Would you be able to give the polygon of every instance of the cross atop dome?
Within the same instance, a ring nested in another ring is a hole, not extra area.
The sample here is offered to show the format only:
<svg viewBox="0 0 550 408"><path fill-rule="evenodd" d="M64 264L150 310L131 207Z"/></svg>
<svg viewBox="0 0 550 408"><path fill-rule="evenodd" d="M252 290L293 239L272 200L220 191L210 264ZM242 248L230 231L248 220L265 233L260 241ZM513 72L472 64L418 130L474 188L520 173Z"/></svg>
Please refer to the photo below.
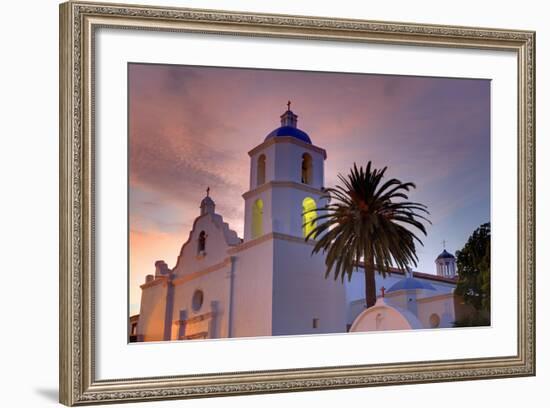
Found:
<svg viewBox="0 0 550 408"><path fill-rule="evenodd" d="M280 136L283 137L290 136L288 137L293 137L302 141L309 144L312 144L311 140L307 134L307 133L297 128L297 120L298 116L294 112L290 110L291 103L290 99L287 104L287 110L280 116L281 124L279 128L275 129L266 136L265 140Z"/></svg>
<svg viewBox="0 0 550 408"><path fill-rule="evenodd" d="M215 213L215 203L212 199L209 194L210 192L210 187L207 187L206 191L206 195L201 202L200 207L201 211L201 215L203 215L207 213Z"/></svg>
<svg viewBox="0 0 550 408"><path fill-rule="evenodd" d="M281 115L281 126L288 126L293 128L297 128L297 118L299 117L290 110L291 101L289 100L287 103L287 111Z"/></svg>

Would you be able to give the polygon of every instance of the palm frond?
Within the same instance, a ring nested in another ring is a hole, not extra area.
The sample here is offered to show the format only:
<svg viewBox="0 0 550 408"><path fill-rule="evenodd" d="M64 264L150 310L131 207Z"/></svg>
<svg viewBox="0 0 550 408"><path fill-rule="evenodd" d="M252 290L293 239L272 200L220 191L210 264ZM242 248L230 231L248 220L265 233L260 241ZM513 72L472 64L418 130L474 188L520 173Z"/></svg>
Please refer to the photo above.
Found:
<svg viewBox="0 0 550 408"><path fill-rule="evenodd" d="M326 278L332 274L334 279L350 279L361 261L369 259L369 264L376 265L379 272L384 274L393 266L403 270L410 265L416 266L418 259L416 252L416 245L424 245L418 234L426 236L427 232L425 224L430 224L428 207L421 203L408 201L410 191L417 187L413 182L402 182L395 178L383 181L388 167L376 169L369 160L365 168L354 163L348 175L338 174L339 185L325 189L323 197L329 202L324 206L304 212L304 214L315 213L315 217L309 222L314 226L304 239L316 238L312 253L325 253Z"/></svg>

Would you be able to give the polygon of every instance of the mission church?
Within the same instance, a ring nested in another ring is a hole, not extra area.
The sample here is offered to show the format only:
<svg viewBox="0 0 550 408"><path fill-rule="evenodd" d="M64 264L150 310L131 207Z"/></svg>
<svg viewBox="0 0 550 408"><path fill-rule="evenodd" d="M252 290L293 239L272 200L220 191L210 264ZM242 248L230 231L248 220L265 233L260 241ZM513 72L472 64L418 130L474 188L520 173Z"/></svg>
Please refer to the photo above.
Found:
<svg viewBox="0 0 550 408"><path fill-rule="evenodd" d="M243 194L245 208L244 239L240 238L217 211L209 190L200 204L200 213L194 221L189 237L182 247L173 269L161 260L155 262L155 273L147 276L142 286L140 313L130 318L130 341L149 341L333 333L356 331L451 327L456 319L454 291L457 279L455 257L445 250L435 260L436 274L432 274L394 269L384 277L377 273L375 279L380 298L372 308L364 309L364 272L360 264L349 282L325 278L325 259L323 254L312 255L313 241L303 239L313 227L311 220L316 216L315 212L303 213L325 205L324 190L324 165L328 155L324 149L313 144L309 136L297 126L297 115L291 111L289 101L288 108L281 116L281 126L269 133L263 142L248 152L250 159L250 189Z"/></svg>

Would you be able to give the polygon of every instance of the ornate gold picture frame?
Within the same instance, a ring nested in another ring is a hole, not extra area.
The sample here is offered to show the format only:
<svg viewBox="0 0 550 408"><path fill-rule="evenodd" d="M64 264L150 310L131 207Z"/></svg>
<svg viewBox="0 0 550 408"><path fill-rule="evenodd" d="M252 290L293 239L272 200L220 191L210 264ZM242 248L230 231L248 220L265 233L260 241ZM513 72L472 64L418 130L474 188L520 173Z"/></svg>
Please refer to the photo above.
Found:
<svg viewBox="0 0 550 408"><path fill-rule="evenodd" d="M69 2L60 5L60 380L60 402L67 405L138 401L355 387L524 376L535 375L535 32L528 31L414 24L236 12L77 2ZM374 43L392 46L424 46L514 52L517 58L517 189L518 193L517 234L517 354L502 356L383 364L326 366L246 372L231 372L155 377L98 379L96 374L95 313L96 290L95 283L95 160L95 35L99 28L209 34L362 43Z"/></svg>

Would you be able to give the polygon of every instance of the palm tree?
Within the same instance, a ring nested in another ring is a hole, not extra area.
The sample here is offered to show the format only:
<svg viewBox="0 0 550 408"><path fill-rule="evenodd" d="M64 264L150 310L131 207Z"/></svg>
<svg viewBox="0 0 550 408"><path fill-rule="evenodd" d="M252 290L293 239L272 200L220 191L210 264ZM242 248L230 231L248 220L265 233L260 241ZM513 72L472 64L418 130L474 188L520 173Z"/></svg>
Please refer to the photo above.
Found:
<svg viewBox="0 0 550 408"><path fill-rule="evenodd" d="M410 188L417 188L412 182L403 183L395 178L382 182L387 166L380 170L371 167L370 160L365 169L354 164L347 178L339 174L338 178L343 184L325 190L328 203L325 207L315 209L319 214L310 222L315 226L304 239L317 238L312 254L320 252L326 253L326 279L333 270L335 281L339 276L343 283L345 275L349 279L363 260L365 272L366 308L376 304L375 269L384 275L394 263L399 269L404 270L412 263L416 267L418 259L414 242L424 245L416 234L407 228L413 227L426 235L426 230L423 221L430 222L425 216L429 214L425 205L407 201Z"/></svg>

